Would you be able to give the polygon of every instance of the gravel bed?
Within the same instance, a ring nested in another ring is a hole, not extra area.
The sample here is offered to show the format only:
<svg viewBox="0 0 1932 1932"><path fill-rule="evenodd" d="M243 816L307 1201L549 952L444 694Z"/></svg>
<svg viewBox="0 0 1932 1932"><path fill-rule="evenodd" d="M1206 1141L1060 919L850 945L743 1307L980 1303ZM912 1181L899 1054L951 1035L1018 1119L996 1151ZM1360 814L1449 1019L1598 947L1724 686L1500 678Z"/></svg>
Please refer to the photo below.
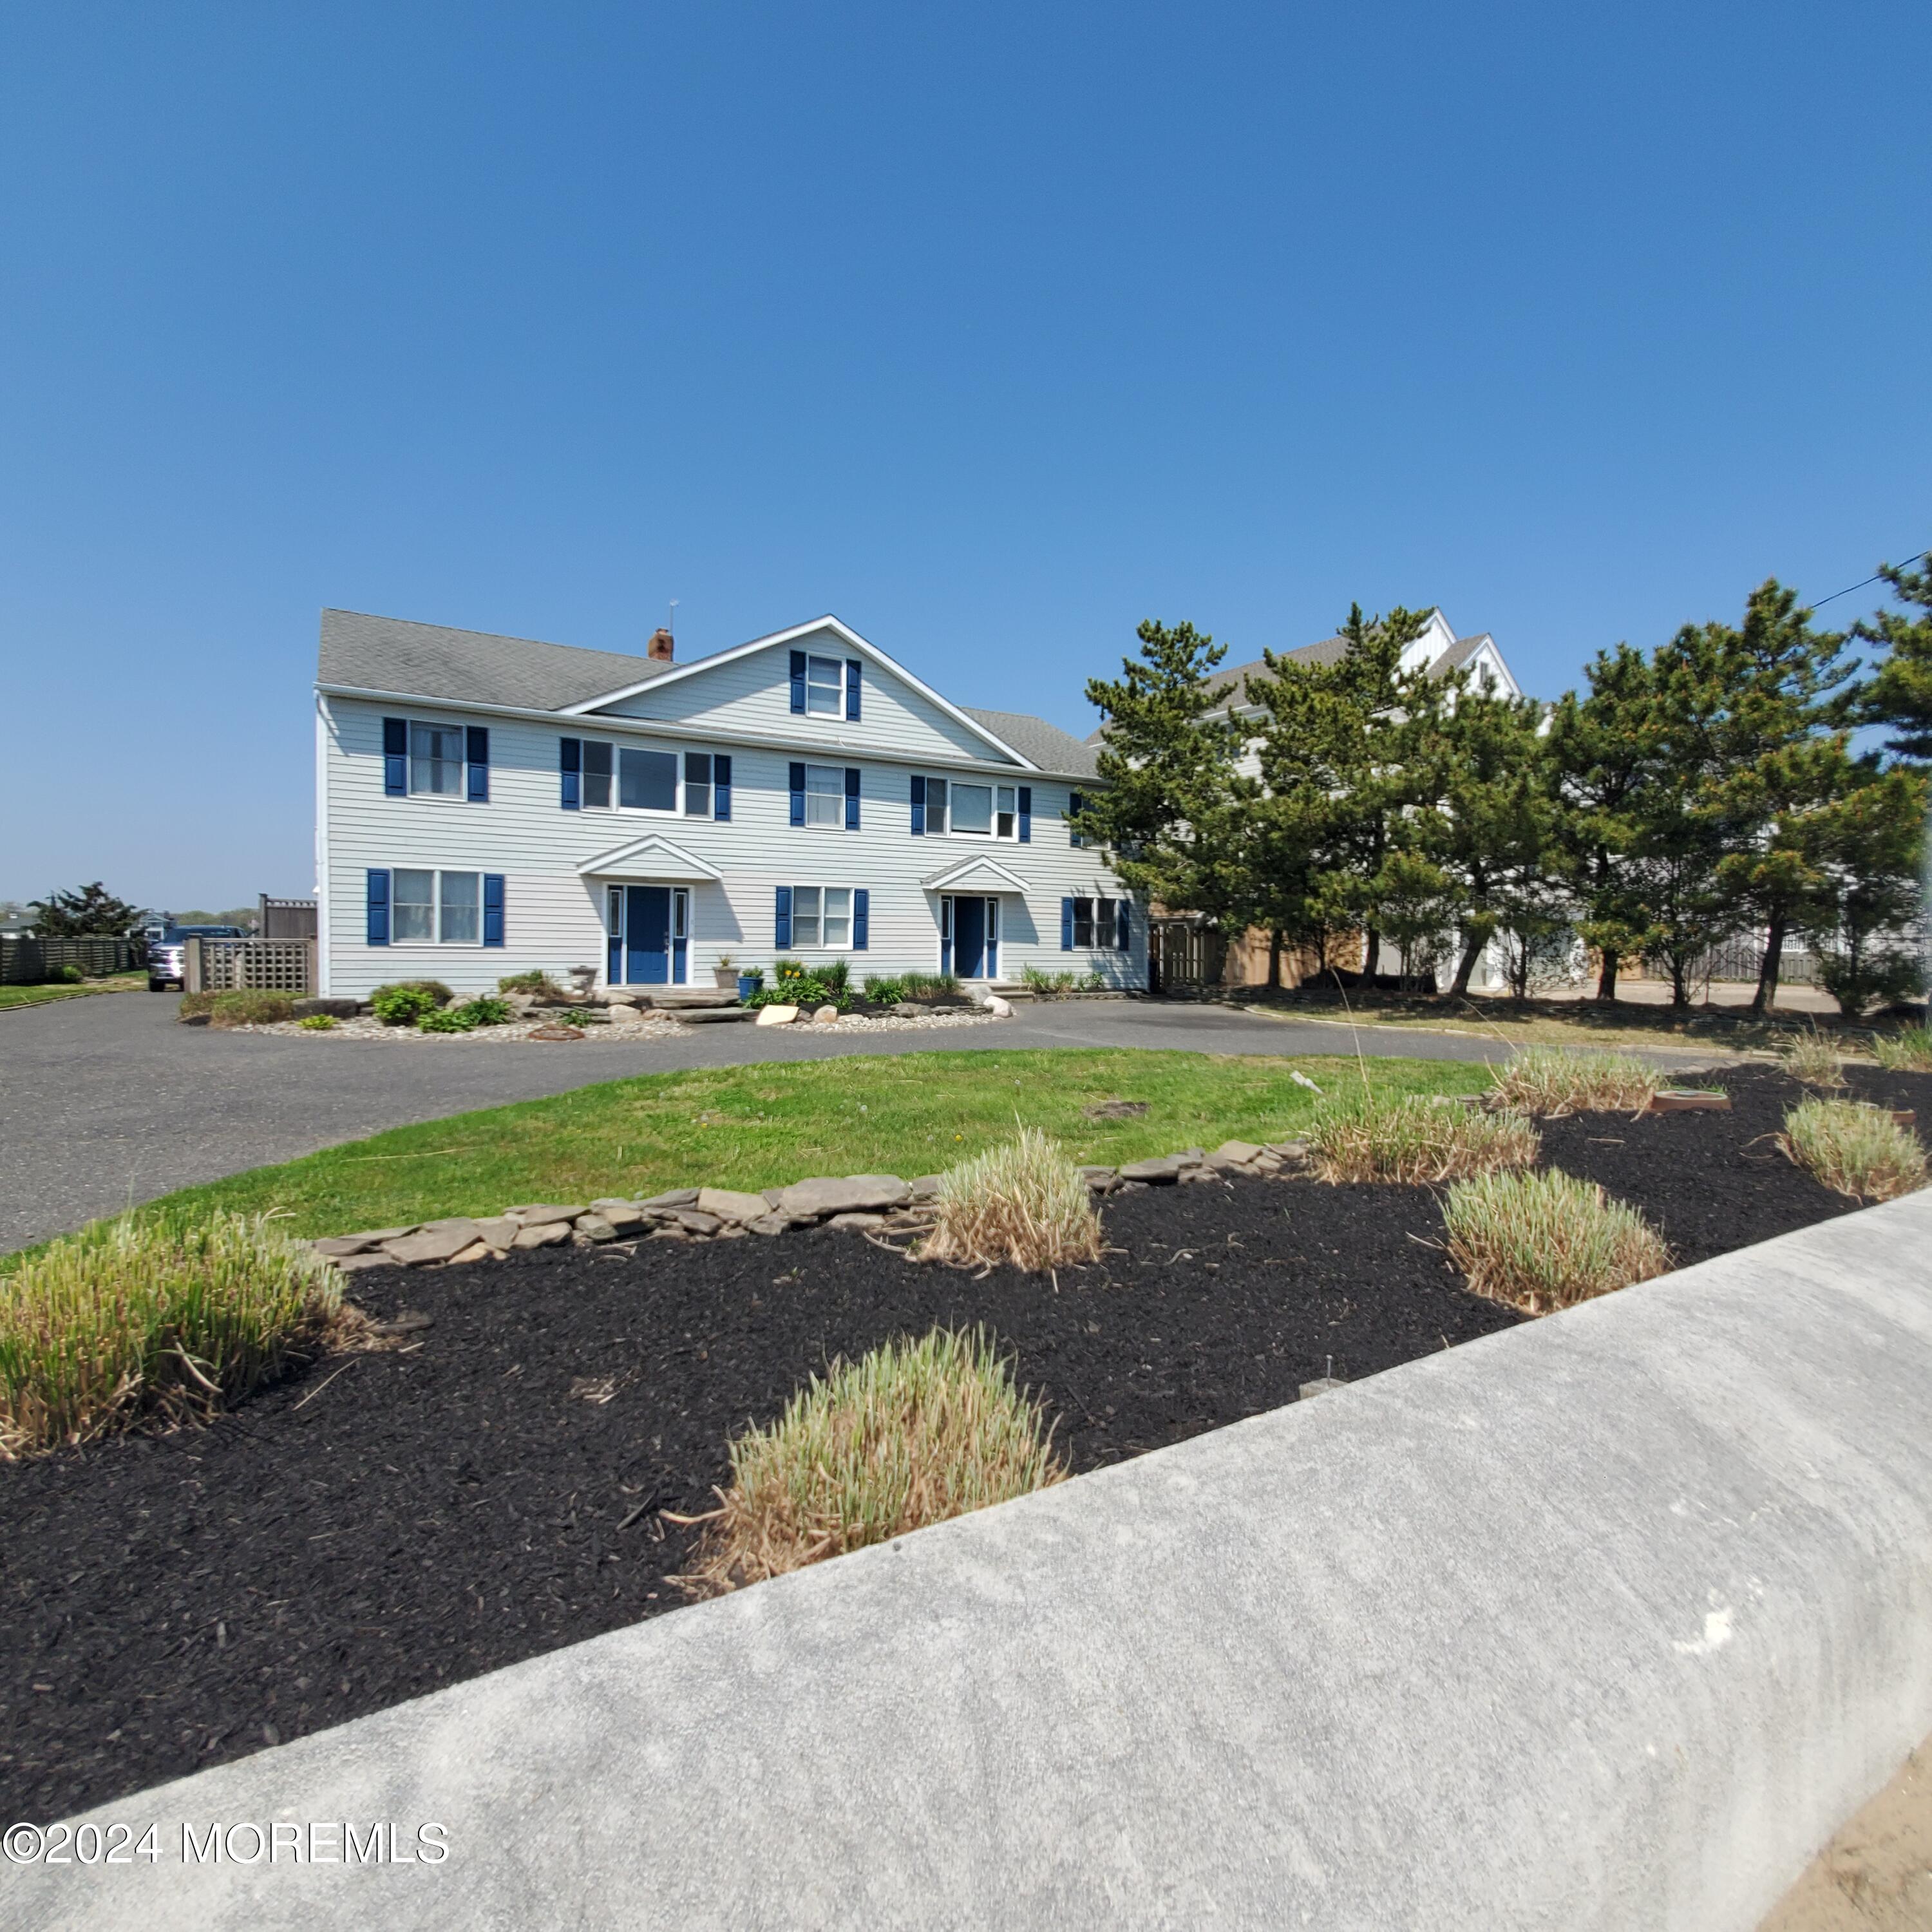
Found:
<svg viewBox="0 0 1932 1932"><path fill-rule="evenodd" d="M307 1029L298 1021L250 1025L224 1030L326 1041L348 1040L442 1044L526 1042L540 1028L556 1024L554 1020L532 1018L460 1033L424 1033L413 1027L388 1027L368 1015L339 1021L332 1029ZM997 1016L982 1012L937 1012L920 1018L853 1015L824 1023L801 1018L784 1030L822 1034L862 1031L890 1033L997 1024ZM635 1041L675 1037L700 1029L658 1012L636 1009L638 1018L582 1026L580 1030L586 1041Z"/></svg>

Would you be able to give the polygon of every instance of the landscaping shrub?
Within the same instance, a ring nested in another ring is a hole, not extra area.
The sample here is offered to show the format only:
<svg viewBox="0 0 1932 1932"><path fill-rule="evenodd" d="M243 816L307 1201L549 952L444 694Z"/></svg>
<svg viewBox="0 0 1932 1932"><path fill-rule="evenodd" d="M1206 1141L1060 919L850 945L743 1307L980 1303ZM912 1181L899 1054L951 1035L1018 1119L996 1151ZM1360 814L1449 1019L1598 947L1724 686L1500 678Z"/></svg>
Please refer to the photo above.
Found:
<svg viewBox="0 0 1932 1932"><path fill-rule="evenodd" d="M572 996L550 978L546 971L533 970L502 976L497 983L500 993L520 993L538 997L547 1004L566 1004Z"/></svg>
<svg viewBox="0 0 1932 1932"><path fill-rule="evenodd" d="M239 990L215 993L208 1009L212 1027L227 1028L286 1022L293 1018L293 1000L291 995L270 992Z"/></svg>
<svg viewBox="0 0 1932 1932"><path fill-rule="evenodd" d="M1606 1196L1600 1185L1555 1171L1487 1174L1455 1182L1443 1208L1451 1256L1474 1292L1532 1314L1550 1312L1669 1271L1672 1258L1663 1240L1636 1210Z"/></svg>
<svg viewBox="0 0 1932 1932"><path fill-rule="evenodd" d="M410 981L384 985L376 988L371 996L371 1008L376 1017L385 1024L395 1026L414 1024L425 1015L448 1005L454 996L448 987L435 981Z"/></svg>
<svg viewBox="0 0 1932 1932"><path fill-rule="evenodd" d="M1932 1072L1932 1026L1922 1025L1905 1028L1893 1035L1874 1035L1874 1051L1881 1067L1892 1072Z"/></svg>
<svg viewBox="0 0 1932 1932"><path fill-rule="evenodd" d="M1078 1170L1051 1139L1036 1129L1023 1127L1017 1136L951 1169L941 1177L935 1226L920 1250L922 1256L978 1267L1006 1262L1024 1270L1040 1270L1096 1260L1104 1246L1100 1223L1089 1191Z"/></svg>
<svg viewBox="0 0 1932 1932"><path fill-rule="evenodd" d="M916 1001L957 995L961 985L956 976L950 974L932 974L915 971L903 975L903 983L906 998Z"/></svg>
<svg viewBox="0 0 1932 1932"><path fill-rule="evenodd" d="M1839 1056L1832 1042L1815 1030L1806 1034L1795 1034L1782 1043L1779 1056L1781 1069L1791 1077L1808 1086L1830 1089L1842 1088L1846 1084Z"/></svg>
<svg viewBox="0 0 1932 1932"><path fill-rule="evenodd" d="M0 1454L10 1455L87 1440L147 1420L170 1423L212 1414L323 1346L342 1315L336 1274L316 1256L276 1231L264 1217L222 1213L186 1228L124 1216L56 1240L0 1277Z"/></svg>
<svg viewBox="0 0 1932 1932"><path fill-rule="evenodd" d="M487 1026L507 1024L515 1017L513 1010L506 1001L492 995L477 995L465 1003L460 1010L470 1015L476 1026Z"/></svg>
<svg viewBox="0 0 1932 1932"><path fill-rule="evenodd" d="M482 1026L504 1024L512 1018L512 1011L506 1002L491 996L482 994L464 1003L426 1012L417 1020L418 1030L429 1033L459 1033L472 1030Z"/></svg>
<svg viewBox="0 0 1932 1932"><path fill-rule="evenodd" d="M1848 1100L1808 1099L1787 1112L1780 1142L1788 1156L1834 1190L1856 1199L1882 1202L1925 1186L1928 1172L1925 1156L1915 1136L1880 1108Z"/></svg>
<svg viewBox="0 0 1932 1932"><path fill-rule="evenodd" d="M1316 1172L1321 1179L1334 1183L1382 1181L1424 1184L1526 1167L1536 1161L1541 1143L1534 1126L1513 1112L1489 1113L1460 1106L1438 1105L1418 1096L1390 1104L1364 1100L1318 1112L1307 1136Z"/></svg>
<svg viewBox="0 0 1932 1932"><path fill-rule="evenodd" d="M1602 1052L1578 1053L1550 1047L1521 1048L1496 1071L1490 1098L1492 1104L1546 1118L1592 1111L1642 1111L1662 1084L1656 1069L1633 1055Z"/></svg>
<svg viewBox="0 0 1932 1932"><path fill-rule="evenodd" d="M849 986L849 966L842 961L822 969L808 969L800 962L781 959L775 963L770 976L744 1003L752 1007L776 1004L794 1005L807 1010L829 1004L843 1011L853 1003Z"/></svg>
<svg viewBox="0 0 1932 1932"><path fill-rule="evenodd" d="M1070 972L1047 973L1030 963L1022 969L1022 984L1038 996L1055 997L1073 990L1077 984L1076 975Z"/></svg>
<svg viewBox="0 0 1932 1932"><path fill-rule="evenodd" d="M80 968L70 964L47 968L43 976L42 983L52 985L78 985L83 982L85 976Z"/></svg>
<svg viewBox="0 0 1932 1932"><path fill-rule="evenodd" d="M751 1428L730 1444L732 1484L706 1524L692 1573L680 1580L695 1594L711 1594L762 1580L1060 1482L1068 1473L1052 1450L1050 1429L1038 1404L1017 1387L982 1330L967 1334L936 1329L921 1340L887 1343L850 1365L838 1360L794 1397L770 1429Z"/></svg>
<svg viewBox="0 0 1932 1932"><path fill-rule="evenodd" d="M890 1006L899 1004L908 997L903 979L886 976L871 976L866 980L864 990L866 999L876 1004Z"/></svg>
<svg viewBox="0 0 1932 1932"><path fill-rule="evenodd" d="M327 1014L313 1014L304 1017L297 1023L302 1029L315 1031L334 1030L338 1023L333 1016Z"/></svg>
<svg viewBox="0 0 1932 1932"><path fill-rule="evenodd" d="M184 1020L198 1016L211 1013L218 994L203 992L182 994L178 1008L178 1017Z"/></svg>

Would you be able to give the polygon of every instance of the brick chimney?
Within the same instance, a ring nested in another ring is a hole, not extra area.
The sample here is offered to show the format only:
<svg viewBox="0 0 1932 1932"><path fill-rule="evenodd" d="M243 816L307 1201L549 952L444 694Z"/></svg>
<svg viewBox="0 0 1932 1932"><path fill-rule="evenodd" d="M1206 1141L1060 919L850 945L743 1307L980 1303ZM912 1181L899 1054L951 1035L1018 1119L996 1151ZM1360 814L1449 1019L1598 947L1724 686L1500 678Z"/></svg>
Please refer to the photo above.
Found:
<svg viewBox="0 0 1932 1932"><path fill-rule="evenodd" d="M652 634L647 646L647 656L652 661L666 663L672 662L674 653L674 641L672 632L669 629L661 627Z"/></svg>

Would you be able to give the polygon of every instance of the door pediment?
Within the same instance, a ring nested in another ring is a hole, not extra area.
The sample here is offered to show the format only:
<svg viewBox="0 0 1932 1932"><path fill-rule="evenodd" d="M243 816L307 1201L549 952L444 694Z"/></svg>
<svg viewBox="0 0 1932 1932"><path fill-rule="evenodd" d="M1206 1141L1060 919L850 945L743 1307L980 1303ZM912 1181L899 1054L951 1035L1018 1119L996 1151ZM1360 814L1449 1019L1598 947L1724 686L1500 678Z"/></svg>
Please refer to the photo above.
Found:
<svg viewBox="0 0 1932 1932"><path fill-rule="evenodd" d="M987 856L976 854L922 880L922 884L927 891L1025 894L1028 889L1027 881Z"/></svg>
<svg viewBox="0 0 1932 1932"><path fill-rule="evenodd" d="M580 876L644 878L686 883L716 882L723 876L718 870L657 832L648 833L583 860L575 868Z"/></svg>

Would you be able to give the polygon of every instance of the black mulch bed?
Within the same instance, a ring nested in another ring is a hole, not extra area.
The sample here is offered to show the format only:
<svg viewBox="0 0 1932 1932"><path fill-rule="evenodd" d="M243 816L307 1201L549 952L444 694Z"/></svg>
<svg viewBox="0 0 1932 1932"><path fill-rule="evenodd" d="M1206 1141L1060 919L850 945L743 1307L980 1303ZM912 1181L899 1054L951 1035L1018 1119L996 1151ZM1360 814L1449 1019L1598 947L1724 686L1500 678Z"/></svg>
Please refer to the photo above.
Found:
<svg viewBox="0 0 1932 1932"><path fill-rule="evenodd" d="M1057 1439L1076 1469L1087 1471L1295 1400L1299 1384L1327 1371L1352 1380L1517 1322L1511 1311L1466 1294L1443 1256L1437 1203L1427 1190L1246 1182L1130 1194L1107 1204L1113 1254L1104 1269L1045 1279L916 1268L848 1233L826 1232L689 1246L646 1241L634 1254L562 1250L448 1271L358 1274L352 1292L379 1314L410 1307L434 1318L416 1348L326 1361L208 1430L118 1441L0 1469L0 1816L50 1820L675 1606L688 1533L664 1528L656 1512L700 1510L726 1475L725 1440L748 1418L769 1419L811 1369L934 1323L986 1324L1058 1418ZM1735 1112L1635 1120L1599 1114L1544 1124L1545 1157L1643 1207L1688 1262L1850 1209L1789 1166L1768 1141L1798 1089L1774 1072L1726 1072ZM1855 1075L1859 1094L1932 1116L1932 1078ZM581 1391L607 1378L616 1392L602 1402Z"/></svg>

